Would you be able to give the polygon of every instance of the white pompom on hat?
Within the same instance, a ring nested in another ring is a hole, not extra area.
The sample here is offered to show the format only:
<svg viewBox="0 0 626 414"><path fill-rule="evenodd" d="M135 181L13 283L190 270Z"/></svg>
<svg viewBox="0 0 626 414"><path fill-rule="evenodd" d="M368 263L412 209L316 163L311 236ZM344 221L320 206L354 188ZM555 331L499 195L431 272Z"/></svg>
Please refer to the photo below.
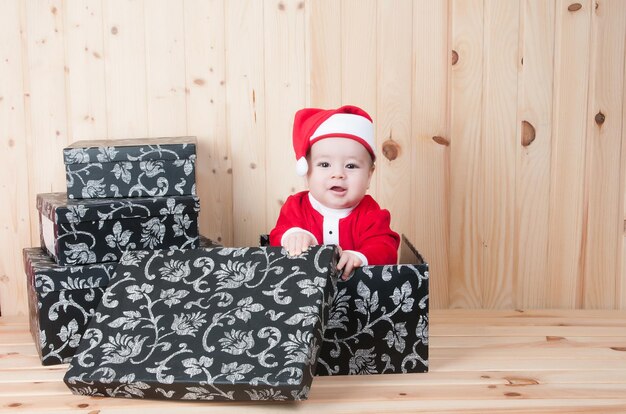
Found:
<svg viewBox="0 0 626 414"><path fill-rule="evenodd" d="M347 105L336 109L327 110L315 108L306 108L298 111L295 115L293 130L293 144L297 161L296 166L296 171L299 176L307 175L308 167L306 156L312 145L321 139L341 137L355 140L363 145L374 161L375 157L374 127L371 117L363 110L355 106Z"/></svg>

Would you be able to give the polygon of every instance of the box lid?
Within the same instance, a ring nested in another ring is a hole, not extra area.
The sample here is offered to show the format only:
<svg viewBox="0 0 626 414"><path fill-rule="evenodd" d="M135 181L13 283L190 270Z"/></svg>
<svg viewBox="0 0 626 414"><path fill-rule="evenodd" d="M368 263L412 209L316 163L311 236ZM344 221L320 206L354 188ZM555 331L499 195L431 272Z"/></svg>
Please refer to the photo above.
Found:
<svg viewBox="0 0 626 414"><path fill-rule="evenodd" d="M138 398L220 400L296 400L306 398L311 385L330 303L335 292L337 249L331 246L315 246L301 256L291 257L283 255L280 248L223 248L125 253L66 373L64 380L74 393L81 394Z"/></svg>
<svg viewBox="0 0 626 414"><path fill-rule="evenodd" d="M158 216L174 214L196 214L199 210L199 198L191 195L129 198L87 199L68 199L66 193L46 193L37 195L37 209L46 217L56 223L76 223L86 221L113 220L115 219Z"/></svg>
<svg viewBox="0 0 626 414"><path fill-rule="evenodd" d="M107 286L117 264L116 262L82 265L59 265L40 248L23 248L23 254L25 270L29 278L29 284L33 285L36 291L42 293L46 293L54 291L97 288Z"/></svg>
<svg viewBox="0 0 626 414"><path fill-rule="evenodd" d="M147 138L136 139L104 140L85 140L74 142L63 150L65 165L76 164L133 161L164 160L174 160L195 158L197 138L190 136L177 137Z"/></svg>
<svg viewBox="0 0 626 414"><path fill-rule="evenodd" d="M42 293L53 291L106 287L118 263L110 262L82 265L59 265L40 247L23 248L23 259L25 270L29 278L29 284L34 286L35 290ZM199 243L201 248L214 248L223 246L200 234Z"/></svg>

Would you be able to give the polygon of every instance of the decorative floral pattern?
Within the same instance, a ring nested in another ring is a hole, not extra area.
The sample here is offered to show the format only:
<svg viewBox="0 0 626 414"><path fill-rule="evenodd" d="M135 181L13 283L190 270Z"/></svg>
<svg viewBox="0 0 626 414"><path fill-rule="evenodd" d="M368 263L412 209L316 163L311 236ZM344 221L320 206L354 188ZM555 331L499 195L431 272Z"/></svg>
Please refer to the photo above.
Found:
<svg viewBox="0 0 626 414"><path fill-rule="evenodd" d="M158 251L139 256L133 251L123 256L98 309L65 376L66 384L77 394L140 398L223 400L298 400L307 398L320 349L329 306L336 291L336 249L329 246L316 246L300 257L287 257L280 248L228 248Z"/></svg>
<svg viewBox="0 0 626 414"><path fill-rule="evenodd" d="M70 199L144 197L178 195L196 195L195 179L196 141L193 137L123 140L116 142L116 146L111 147L111 140L77 142L64 150L64 159L66 166L66 174L67 194Z"/></svg>
<svg viewBox="0 0 626 414"><path fill-rule="evenodd" d="M96 309L118 263L114 262L98 264L64 266L56 264L41 248L28 248L23 250L24 267L27 278L30 321L30 328L43 365L50 365L68 363L78 348L79 341ZM189 314L175 315L171 329L182 335L194 336L202 323L207 322L204 313L196 312ZM140 313L136 310L125 310L120 317L111 323L125 330L132 330L141 323ZM136 266L142 258L151 253L147 251L132 251L123 256L125 265ZM218 247L212 240L200 236L200 247ZM176 275L181 278L186 276L185 263L176 268Z"/></svg>
<svg viewBox="0 0 626 414"><path fill-rule="evenodd" d="M198 246L198 221L199 201L196 197L190 196L161 197L109 200L66 200L63 193L38 194L37 204L41 214L55 223L55 251L47 251L59 264L72 265L118 261L124 252L131 250L175 248L194 248ZM41 238L41 245L46 246L43 232Z"/></svg>
<svg viewBox="0 0 626 414"><path fill-rule="evenodd" d="M23 251L24 264L28 282L28 293L30 320L30 328L43 365L51 365L69 362L76 351L81 337L90 319L94 314L117 263L94 264L85 266L59 266L39 248L28 248Z"/></svg>
<svg viewBox="0 0 626 414"><path fill-rule="evenodd" d="M367 266L357 270L348 281L338 281L338 292L333 301L323 343L321 354L318 360L317 375L342 375L422 372L428 371L428 264L419 265Z"/></svg>
<svg viewBox="0 0 626 414"><path fill-rule="evenodd" d="M221 346L222 351L235 355L241 355L247 350L253 348L255 343L252 333L254 331L248 331L234 330L234 329L229 332L225 332L223 337L218 340Z"/></svg>

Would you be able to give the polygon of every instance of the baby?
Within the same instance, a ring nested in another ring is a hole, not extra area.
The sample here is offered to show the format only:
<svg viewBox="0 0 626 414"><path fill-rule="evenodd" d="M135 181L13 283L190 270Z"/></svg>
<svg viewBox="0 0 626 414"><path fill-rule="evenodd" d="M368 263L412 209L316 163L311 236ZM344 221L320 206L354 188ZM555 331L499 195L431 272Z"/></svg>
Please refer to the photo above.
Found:
<svg viewBox="0 0 626 414"><path fill-rule="evenodd" d="M299 176L305 176L309 190L290 196L283 205L275 227L270 233L270 245L283 246L290 255L299 255L314 244L334 244L339 246L340 258L337 267L346 280L355 268L367 265L396 264L399 235L390 229L390 213L380 207L372 197L366 194L375 167L374 138L374 128L371 117L363 110L354 106L344 106L331 110L306 108L296 112L293 130L293 143L297 161L296 169Z"/></svg>

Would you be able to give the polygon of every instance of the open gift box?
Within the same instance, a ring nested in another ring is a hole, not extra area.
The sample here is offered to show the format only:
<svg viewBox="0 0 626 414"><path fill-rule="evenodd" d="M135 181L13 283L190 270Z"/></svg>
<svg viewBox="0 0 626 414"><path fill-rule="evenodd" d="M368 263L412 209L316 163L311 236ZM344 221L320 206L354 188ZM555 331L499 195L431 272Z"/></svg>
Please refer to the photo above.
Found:
<svg viewBox="0 0 626 414"><path fill-rule="evenodd" d="M428 340L429 312L428 265L403 234L398 265L368 266L357 269L347 281L339 280L337 288L338 292L331 305L331 311L324 335L322 350L318 360L317 375L341 375L428 372Z"/></svg>
<svg viewBox="0 0 626 414"><path fill-rule="evenodd" d="M336 279L337 249L333 246L314 246L300 256L290 257L280 247L195 249L182 251L126 252L116 269L96 313L81 340L64 380L75 394L136 398L214 400L299 400L307 398L314 375L425 372L428 368L428 267L404 237L400 260L408 263L384 266L367 266L359 269L345 282Z"/></svg>
<svg viewBox="0 0 626 414"><path fill-rule="evenodd" d="M428 372L429 280L428 265L406 236L402 234L398 265L367 266L356 269L347 281L338 280L337 293L331 304L329 319L324 334L324 338L316 375L344 375L423 372ZM261 234L260 245L269 245L269 237Z"/></svg>

